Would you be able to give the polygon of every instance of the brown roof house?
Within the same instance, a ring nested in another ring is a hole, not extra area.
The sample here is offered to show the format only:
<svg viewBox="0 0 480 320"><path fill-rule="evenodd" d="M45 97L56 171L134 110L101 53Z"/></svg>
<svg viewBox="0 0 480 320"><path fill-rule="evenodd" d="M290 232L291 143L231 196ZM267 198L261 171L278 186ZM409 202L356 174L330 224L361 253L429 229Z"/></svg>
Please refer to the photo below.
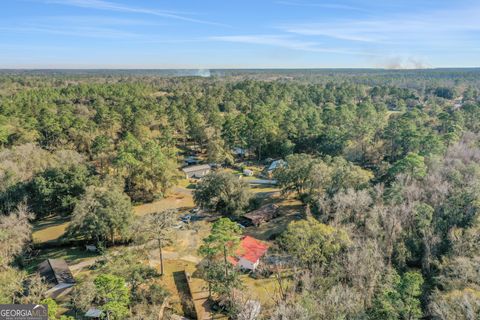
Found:
<svg viewBox="0 0 480 320"><path fill-rule="evenodd" d="M243 217L250 221L254 226L258 226L263 223L270 221L278 215L278 206L274 204L267 204L253 211L247 213L243 215Z"/></svg>
<svg viewBox="0 0 480 320"><path fill-rule="evenodd" d="M65 260L61 259L48 259L39 264L38 269L39 273L50 286L50 288L47 292L47 295L54 298L64 295L71 291L72 287L76 283L70 270Z"/></svg>

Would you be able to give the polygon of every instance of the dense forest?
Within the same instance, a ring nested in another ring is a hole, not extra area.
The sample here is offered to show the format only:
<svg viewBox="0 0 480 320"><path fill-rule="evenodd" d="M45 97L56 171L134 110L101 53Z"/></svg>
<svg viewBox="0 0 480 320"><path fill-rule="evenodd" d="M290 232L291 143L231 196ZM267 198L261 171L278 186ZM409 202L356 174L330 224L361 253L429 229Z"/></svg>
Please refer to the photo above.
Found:
<svg viewBox="0 0 480 320"><path fill-rule="evenodd" d="M272 306L261 311L264 319L480 319L480 69L396 70L212 70L208 72L142 71L3 71L0 75L0 303L26 302L56 304L44 295L42 279L32 275L28 260L34 250L32 243L32 224L53 216L70 220L64 244L86 241L99 247L128 246L149 240L168 241L169 212L136 219L131 207L164 198L182 178L180 169L183 157L194 153L200 155L204 162L232 169L239 161L234 149L246 150L245 160L260 166L274 159L283 159L286 164L272 173L283 197L302 202L302 218L291 222L282 233L272 238L270 251L283 260L282 268L288 276L278 277L279 291ZM217 219L199 251L209 264L202 274L214 293L227 299L226 312L232 319L250 319L240 317L242 286L226 258L241 230L229 224L258 203L248 192L248 185L219 169L198 183L193 196L197 206L226 218ZM151 282L157 272L127 252L109 258L98 277L79 286L72 295L71 310L83 310L92 303L104 306L113 319L147 319L168 293L165 288Z"/></svg>

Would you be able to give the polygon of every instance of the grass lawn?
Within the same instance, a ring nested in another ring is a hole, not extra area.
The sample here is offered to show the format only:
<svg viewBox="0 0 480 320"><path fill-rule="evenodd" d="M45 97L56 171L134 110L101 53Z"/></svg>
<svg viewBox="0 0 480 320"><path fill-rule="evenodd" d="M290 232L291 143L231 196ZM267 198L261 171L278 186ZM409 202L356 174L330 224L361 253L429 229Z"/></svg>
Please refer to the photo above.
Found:
<svg viewBox="0 0 480 320"><path fill-rule="evenodd" d="M280 190L280 188L269 185L253 185L255 186L251 186L250 191L254 194L261 194L263 193L268 195L279 194Z"/></svg>
<svg viewBox="0 0 480 320"><path fill-rule="evenodd" d="M181 188L192 189L194 186L195 185L194 180L186 179L184 178L178 181L177 180L176 186Z"/></svg>
<svg viewBox="0 0 480 320"><path fill-rule="evenodd" d="M263 307L264 308L268 306L273 306L275 297L278 298L279 292L279 286L277 280L273 277L268 278L264 279L254 279L247 275L243 275L239 277L245 287L245 292L248 292L250 294L252 299L260 301Z"/></svg>
<svg viewBox="0 0 480 320"><path fill-rule="evenodd" d="M188 210L195 207L193 200L192 191L186 187L178 186L179 187L174 187L166 198L150 203L135 206L134 210L135 214L139 215L143 215L168 209Z"/></svg>
<svg viewBox="0 0 480 320"><path fill-rule="evenodd" d="M171 246L164 248L171 251L176 252L181 255L197 255L197 251L202 243L203 238L207 237L210 232L211 224L206 221L198 221L194 222L191 222L187 229L183 230L175 230L175 237Z"/></svg>
<svg viewBox="0 0 480 320"><path fill-rule="evenodd" d="M193 199L191 191L184 187L175 187L166 198L150 203L139 205L134 207L135 214L142 215L167 209L171 209L188 210L194 207ZM70 222L69 218L53 216L39 220L34 223L32 237L35 244L50 242L58 242L64 234Z"/></svg>
<svg viewBox="0 0 480 320"><path fill-rule="evenodd" d="M164 285L167 290L171 293L171 302L174 309L177 314L183 315L186 310L183 310L189 306L187 306L189 297L188 294L188 285L183 275L183 271L188 271L191 275L196 269L195 264L193 263L181 260L164 260L164 274L159 282ZM159 266L157 265L157 269L159 270Z"/></svg>
<svg viewBox="0 0 480 320"><path fill-rule="evenodd" d="M57 216L52 216L36 221L33 226L33 232L32 236L34 244L49 242L55 242L59 241L64 234L70 222L68 218Z"/></svg>
<svg viewBox="0 0 480 320"><path fill-rule="evenodd" d="M171 245L164 248L164 274L158 281L165 286L171 294L171 302L176 313L188 316L191 312L192 306L184 271L188 272L192 277L192 290L197 299L197 304L205 301L205 281L195 278L196 264L199 260L197 252L202 240L210 233L211 223L209 219L199 221L193 222L185 229L175 231L176 237ZM280 206L280 213L279 217L258 227L247 227L244 233L262 240L271 240L273 236L281 233L291 221L298 219L303 211L301 203L297 200L291 199L282 199L279 193L280 189L270 186L259 185L251 187L251 192L265 203L274 202ZM82 247L61 247L53 249L46 249L35 251L33 257L26 262L26 270L31 273L36 271L38 264L48 258L64 258L70 266L78 264L74 275L79 277L95 272L90 270L85 266L99 254L88 252ZM134 213L139 216L168 209L179 209L179 215L195 207L190 181L183 179L170 192L166 198L150 203L134 206ZM35 244L46 243L59 243L70 222L68 218L58 217L49 217L35 222L33 232L33 240ZM265 306L270 306L274 302L273 298L278 294L278 284L275 278L261 279L254 279L246 275L242 275L241 279L245 286L245 291L251 293L253 299L258 300ZM159 270L158 255L154 249L151 257L150 264ZM114 250L123 250L117 246Z"/></svg>
<svg viewBox="0 0 480 320"><path fill-rule="evenodd" d="M195 207L193 200L192 189L190 189L188 180L185 179L180 181L178 186L173 188L170 193L166 198L150 203L142 204L134 207L135 214L140 215L161 211L167 209L177 209L180 211L187 211ZM33 243L38 244L48 242L58 242L64 234L70 222L68 218L56 216L52 216L36 221L33 227ZM251 192L257 196L266 197L270 197L278 193L280 189L270 186L265 186L259 185L251 187Z"/></svg>

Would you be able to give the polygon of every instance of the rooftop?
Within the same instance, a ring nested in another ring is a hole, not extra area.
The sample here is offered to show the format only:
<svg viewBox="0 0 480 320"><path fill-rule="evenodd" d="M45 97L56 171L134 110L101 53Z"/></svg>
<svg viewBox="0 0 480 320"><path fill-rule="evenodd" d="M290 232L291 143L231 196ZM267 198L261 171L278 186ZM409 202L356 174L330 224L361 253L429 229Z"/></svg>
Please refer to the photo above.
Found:
<svg viewBox="0 0 480 320"><path fill-rule="evenodd" d="M247 260L253 263L257 262L267 251L269 247L269 245L261 241L249 236L242 237L242 239L236 253L238 258L242 258ZM230 256L230 262L236 265L237 260Z"/></svg>
<svg viewBox="0 0 480 320"><path fill-rule="evenodd" d="M103 312L102 310L95 308L90 308L85 314L84 316L86 317L93 318L100 318L102 316Z"/></svg>
<svg viewBox="0 0 480 320"><path fill-rule="evenodd" d="M255 222L258 221L262 220L267 221L274 218L277 214L278 206L274 204L267 204L253 211L244 214L244 217Z"/></svg>
<svg viewBox="0 0 480 320"><path fill-rule="evenodd" d="M45 278L49 282L55 282L58 284L65 284L63 283L71 284L75 283L73 276L65 260L61 259L47 259L39 265L38 270L41 276Z"/></svg>
<svg viewBox="0 0 480 320"><path fill-rule="evenodd" d="M276 160L271 163L267 170L270 171L272 171L278 168L284 167L287 164L285 160L279 159L281 160Z"/></svg>
<svg viewBox="0 0 480 320"><path fill-rule="evenodd" d="M211 166L208 164L202 164L204 165L199 165L189 166L182 169L183 173L184 171L185 173L198 171L211 169Z"/></svg>

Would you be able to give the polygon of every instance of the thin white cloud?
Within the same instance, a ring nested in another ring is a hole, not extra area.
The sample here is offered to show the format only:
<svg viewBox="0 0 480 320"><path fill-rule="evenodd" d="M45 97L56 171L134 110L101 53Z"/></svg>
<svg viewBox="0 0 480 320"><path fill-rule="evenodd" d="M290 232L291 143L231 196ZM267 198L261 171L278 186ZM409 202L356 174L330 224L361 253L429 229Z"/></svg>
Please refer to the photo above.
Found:
<svg viewBox="0 0 480 320"><path fill-rule="evenodd" d="M344 23L337 25L329 23L310 23L289 25L281 27L284 31L295 34L311 36L324 36L337 39L364 42L379 42L384 40L383 36L377 32L377 28L373 33L370 28L361 27L361 23L353 22L344 22Z"/></svg>
<svg viewBox="0 0 480 320"><path fill-rule="evenodd" d="M363 18L346 20L325 20L321 22L302 23L286 24L279 27L283 31L294 34L310 36L323 36L341 40L378 43L404 43L423 42L428 43L455 40L469 32L476 32L480 31L480 6L473 6L475 7L446 11L434 11L421 14L406 13L389 17L373 18L367 19Z"/></svg>
<svg viewBox="0 0 480 320"><path fill-rule="evenodd" d="M334 48L320 47L321 44L317 42L299 40L287 35L232 35L228 36L218 36L208 37L209 40L225 42L239 43L274 46L288 49L314 52L350 54L361 55L369 55L368 53L339 48Z"/></svg>
<svg viewBox="0 0 480 320"><path fill-rule="evenodd" d="M49 26L24 26L20 27L0 27L0 31L3 31L15 33L36 33L58 35L92 38L116 39L117 40L138 38L142 36L135 33L108 28L88 27L59 28L56 28Z"/></svg>
<svg viewBox="0 0 480 320"><path fill-rule="evenodd" d="M94 38L112 40L116 43L125 42L132 44L176 44L200 42L205 42L205 39L179 38L164 37L153 34L145 34L103 27L98 27L78 26L58 29L52 26L42 25L31 25L33 26L9 27L0 27L0 32L4 31L11 33L30 34L34 33L43 34L84 38Z"/></svg>
<svg viewBox="0 0 480 320"><path fill-rule="evenodd" d="M61 22L65 25L97 26L121 26L119 27L128 26L158 26L167 25L167 23L165 22L156 21L144 19L132 19L111 17L103 15L70 15L66 16L52 16L38 17L38 19L29 19L29 21L44 23Z"/></svg>
<svg viewBox="0 0 480 320"><path fill-rule="evenodd" d="M160 22L150 19L133 19L104 16L78 15L70 16L41 16L29 19L28 22L5 23L5 26L0 26L0 30L16 33L28 34L30 33L51 34L90 38L99 38L124 40L140 39L144 40L151 39L155 34L155 28L141 29L136 29L137 26L146 26L157 27L166 25L166 23L161 21Z"/></svg>
<svg viewBox="0 0 480 320"><path fill-rule="evenodd" d="M342 10L358 11L365 12L366 10L358 7L337 3L322 3L310 2L291 0L278 0L280 1L275 1L276 4L289 6L308 7L314 7L327 9Z"/></svg>
<svg viewBox="0 0 480 320"><path fill-rule="evenodd" d="M203 20L188 17L174 11L162 10L129 6L108 1L98 0L44 0L44 3L64 5L72 6L91 9L112 11L139 14L143 14L178 20L195 23L211 25L224 26L224 24Z"/></svg>
<svg viewBox="0 0 480 320"><path fill-rule="evenodd" d="M316 42L308 42L293 40L290 36L267 35L235 35L231 36L214 36L209 38L209 39L217 41L231 42L242 43L254 44L267 45L272 45L291 49L304 50L310 50L314 49L317 44Z"/></svg>

